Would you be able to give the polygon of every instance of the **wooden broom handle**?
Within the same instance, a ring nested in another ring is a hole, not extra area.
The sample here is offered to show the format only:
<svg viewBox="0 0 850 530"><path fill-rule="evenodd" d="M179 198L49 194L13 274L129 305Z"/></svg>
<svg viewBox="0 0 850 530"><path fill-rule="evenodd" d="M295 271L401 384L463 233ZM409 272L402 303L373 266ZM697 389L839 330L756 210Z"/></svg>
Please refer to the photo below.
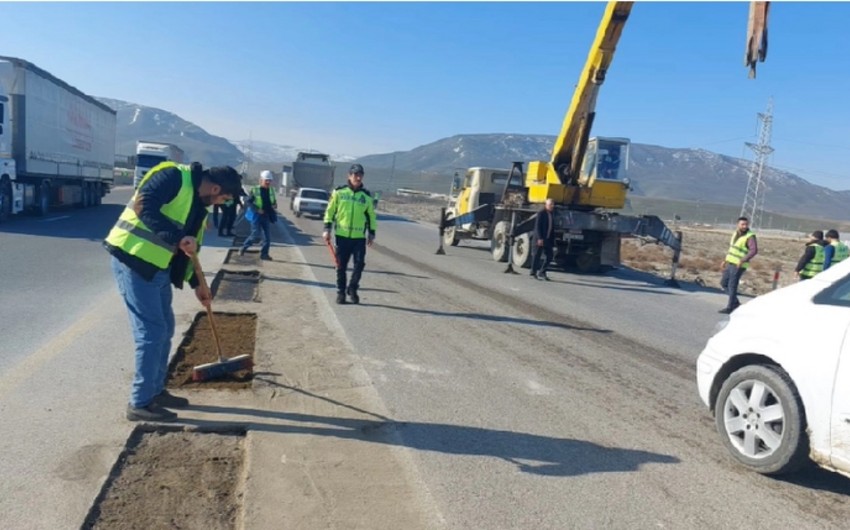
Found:
<svg viewBox="0 0 850 530"><path fill-rule="evenodd" d="M192 261L196 277L204 290L212 296L212 294L207 284L196 252L190 256ZM212 310L211 303L206 308L207 313L220 362L223 358L220 342L215 323Z"/></svg>

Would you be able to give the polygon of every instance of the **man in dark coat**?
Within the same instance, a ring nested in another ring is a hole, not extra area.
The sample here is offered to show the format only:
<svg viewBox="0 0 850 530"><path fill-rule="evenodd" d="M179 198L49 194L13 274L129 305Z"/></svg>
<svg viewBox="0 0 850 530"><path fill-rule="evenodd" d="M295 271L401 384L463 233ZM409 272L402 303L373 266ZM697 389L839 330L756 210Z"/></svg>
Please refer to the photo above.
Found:
<svg viewBox="0 0 850 530"><path fill-rule="evenodd" d="M534 235L536 245L531 268L531 276L539 280L550 281L546 273L548 264L553 260L553 253L555 241L554 213L554 200L550 198L546 200L543 208L537 215L535 224Z"/></svg>

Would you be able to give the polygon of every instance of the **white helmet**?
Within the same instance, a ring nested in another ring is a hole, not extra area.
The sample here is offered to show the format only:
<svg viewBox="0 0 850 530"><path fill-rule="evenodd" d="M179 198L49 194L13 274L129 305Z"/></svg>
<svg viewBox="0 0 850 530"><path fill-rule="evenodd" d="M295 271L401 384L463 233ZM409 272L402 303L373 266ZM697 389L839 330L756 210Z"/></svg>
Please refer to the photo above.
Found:
<svg viewBox="0 0 850 530"><path fill-rule="evenodd" d="M269 180L269 181L273 180L273 175L271 171L267 170L263 170L260 175L260 179L261 181L265 180Z"/></svg>

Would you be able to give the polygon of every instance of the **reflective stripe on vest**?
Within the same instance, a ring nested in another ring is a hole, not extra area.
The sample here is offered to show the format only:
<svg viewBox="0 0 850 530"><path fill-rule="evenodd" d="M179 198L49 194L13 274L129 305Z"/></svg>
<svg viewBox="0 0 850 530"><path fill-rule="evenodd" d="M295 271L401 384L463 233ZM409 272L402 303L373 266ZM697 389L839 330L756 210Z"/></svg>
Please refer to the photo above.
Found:
<svg viewBox="0 0 850 530"><path fill-rule="evenodd" d="M172 162L164 162L154 167L145 175L133 197L106 238L106 242L130 254L163 270L167 269L177 249L176 245L169 244L148 228L136 214L133 208L138 195L153 173L172 167L179 168L182 178L181 187L176 197L161 207L160 212L182 229L185 225L193 204L195 192L189 166L179 165ZM197 235L199 246L202 241L206 220L204 219ZM187 280L192 274L192 268L188 266L185 277Z"/></svg>
<svg viewBox="0 0 850 530"><path fill-rule="evenodd" d="M800 272L800 275L807 278L811 278L823 271L825 257L824 248L819 244L813 243L806 246L814 247L815 253L814 257L808 262Z"/></svg>
<svg viewBox="0 0 850 530"><path fill-rule="evenodd" d="M831 264L839 263L850 257L850 249L847 245L840 241L835 241L830 244L834 247L834 252Z"/></svg>
<svg viewBox="0 0 850 530"><path fill-rule="evenodd" d="M750 238L755 236L754 232L748 230L748 232L736 239L737 231L733 233L730 242L730 246L725 260L729 263L740 266L745 269L749 268L749 261L741 265L741 261L745 258L748 252L748 241Z"/></svg>
<svg viewBox="0 0 850 530"><path fill-rule="evenodd" d="M261 193L261 186L255 186L251 188L251 193L254 198L254 204L256 208L261 209L265 209L264 206ZM276 196L273 187L268 188L270 199L270 201L273 206L276 205Z"/></svg>

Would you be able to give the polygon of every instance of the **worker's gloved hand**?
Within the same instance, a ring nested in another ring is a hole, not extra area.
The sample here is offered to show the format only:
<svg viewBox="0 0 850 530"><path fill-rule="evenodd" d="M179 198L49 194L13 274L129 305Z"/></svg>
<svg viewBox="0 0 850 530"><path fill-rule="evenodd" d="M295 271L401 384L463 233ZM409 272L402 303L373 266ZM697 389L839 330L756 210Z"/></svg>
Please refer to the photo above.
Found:
<svg viewBox="0 0 850 530"><path fill-rule="evenodd" d="M544 240L542 239L537 239L537 246L539 247L543 247L544 245Z"/></svg>
<svg viewBox="0 0 850 530"><path fill-rule="evenodd" d="M372 246L375 238L375 236L374 234L370 234L368 237L367 242L367 246L370 247Z"/></svg>
<svg viewBox="0 0 850 530"><path fill-rule="evenodd" d="M326 230L325 230L322 235L322 239L323 238L325 242L330 243L330 232Z"/></svg>
<svg viewBox="0 0 850 530"><path fill-rule="evenodd" d="M196 296L199 301L205 308L209 308L211 306L212 296L211 292L203 286L199 284L199 286L195 288L195 292Z"/></svg>
<svg viewBox="0 0 850 530"><path fill-rule="evenodd" d="M179 248L188 256L194 255L197 251L197 242L195 238L191 236L185 236L180 240L179 244Z"/></svg>

